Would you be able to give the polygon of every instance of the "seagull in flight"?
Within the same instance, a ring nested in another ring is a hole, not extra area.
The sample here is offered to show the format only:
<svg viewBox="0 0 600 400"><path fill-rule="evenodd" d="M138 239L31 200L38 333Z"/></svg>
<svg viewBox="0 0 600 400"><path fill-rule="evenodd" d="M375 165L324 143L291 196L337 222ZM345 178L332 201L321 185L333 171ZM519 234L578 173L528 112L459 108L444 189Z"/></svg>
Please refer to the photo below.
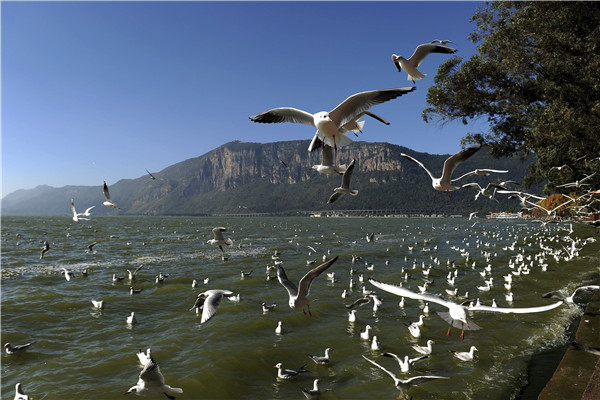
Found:
<svg viewBox="0 0 600 400"><path fill-rule="evenodd" d="M360 115L375 105L383 103L415 90L415 86L399 88L369 91L357 93L349 97L330 112L324 111L313 114L295 108L285 107L272 109L249 117L253 122L264 123L279 123L283 122L300 123L313 126L317 128L317 134L318 138L335 149L348 145L353 141L343 133L340 133L340 128L344 127L347 123L355 122Z"/></svg>
<svg viewBox="0 0 600 400"><path fill-rule="evenodd" d="M50 250L51 247L50 246L48 241L44 241L44 246L41 250L40 259L42 259L43 258L45 253Z"/></svg>
<svg viewBox="0 0 600 400"><path fill-rule="evenodd" d="M277 265L277 275L279 283L287 290L289 297L289 305L291 309L302 308L305 315L304 307L307 307L309 315L311 315L309 303L310 303L310 299L308 297L313 280L334 263L338 258L337 256L314 268L309 271L300 279L298 287L287 278L285 271L281 265Z"/></svg>
<svg viewBox="0 0 600 400"><path fill-rule="evenodd" d="M334 202L345 194L349 194L355 196L358 194L358 190L352 189L350 187L350 182L351 178L354 168L355 164L355 160L353 159L343 174L342 179L342 183L341 187L334 188L334 193L329 197L328 204Z"/></svg>
<svg viewBox="0 0 600 400"><path fill-rule="evenodd" d="M443 45L447 45L449 43L455 43L449 40L444 40L436 39L431 42L432 43L439 43Z"/></svg>
<svg viewBox="0 0 600 400"><path fill-rule="evenodd" d="M208 321L210 319L215 315L218 306L223 298L224 297L228 298L234 296L234 293L228 290L212 289L213 290L208 290L199 294L198 295L195 302L190 311L196 309L202 309L201 324Z"/></svg>
<svg viewBox="0 0 600 400"><path fill-rule="evenodd" d="M438 312L438 315L450 324L447 334L449 337L452 326L462 329L460 338L464 340L464 330L479 330L481 328L468 318L466 311L482 311L502 313L513 313L524 314L541 312L551 310L560 306L564 302L560 301L553 304L544 306L523 308L505 308L477 305L471 307L467 307L444 299L435 295L427 294L420 294L399 286L384 283L370 278L369 282L380 289L399 296L436 303L448 308L448 312Z"/></svg>
<svg viewBox="0 0 600 400"><path fill-rule="evenodd" d="M80 218L82 220L90 220L87 218L80 217L78 216L83 214L78 214L76 211L74 203L74 199L71 198L71 210L73 214L73 218L72 216L73 221L78 222L79 222Z"/></svg>
<svg viewBox="0 0 600 400"><path fill-rule="evenodd" d="M457 178L452 179L452 182L460 180L467 177L475 175L482 176L488 176L492 173L507 173L510 171L506 170L482 169L475 169L475 170L468 172Z"/></svg>
<svg viewBox="0 0 600 400"><path fill-rule="evenodd" d="M347 166L345 164L341 165L334 165L334 148L328 145L322 145L322 161L320 165L313 165L310 169L316 171L320 173L330 174L335 173L342 175L347 170Z"/></svg>
<svg viewBox="0 0 600 400"><path fill-rule="evenodd" d="M487 184L486 188L482 188L478 183L474 182L468 183L461 186L463 188L468 187L472 187L478 190L478 193L474 196L476 201L480 195L488 198L492 200L498 201L494 196L497 189L501 189L505 190L507 189L506 185L510 183L515 184L519 183L515 181L506 181L497 184L492 182Z"/></svg>
<svg viewBox="0 0 600 400"><path fill-rule="evenodd" d="M473 147L467 148L453 155L445 160L441 178L435 178L431 172L419 161L407 154L401 153L402 156L415 163L425 170L431 178L433 188L438 191L447 192L459 189L461 188L451 184L451 176L457 165L470 157L482 147L480 146L475 146Z"/></svg>
<svg viewBox="0 0 600 400"><path fill-rule="evenodd" d="M104 195L106 200L103 203L103 205L110 207L112 207L120 210L121 208L116 205L116 204L112 202L108 187L105 181L104 180L103 189L103 193Z"/></svg>
<svg viewBox="0 0 600 400"><path fill-rule="evenodd" d="M146 169L145 169L147 173L148 173L152 180L156 180L157 179L151 172Z"/></svg>
<svg viewBox="0 0 600 400"><path fill-rule="evenodd" d="M223 232L227 231L225 227L216 227L212 229L212 230L214 237L214 239L210 239L205 243L217 246L218 246L221 251L224 252L222 245L226 245L228 246L233 244L233 241L229 238L225 239Z"/></svg>
<svg viewBox="0 0 600 400"><path fill-rule="evenodd" d="M409 59L405 59L404 57L393 54L392 56L392 60L398 72L401 72L403 68L408 74L408 79L415 83L415 80L421 80L427 75L422 73L417 69L427 56L432 53L436 53L451 54L455 53L457 49L441 44L436 44L432 42L419 45Z"/></svg>
<svg viewBox="0 0 600 400"><path fill-rule="evenodd" d="M139 396L146 396L157 395L163 393L169 400L174 400L176 396L170 395L174 393L183 393L182 388L174 388L165 384L165 379L151 353L147 354L147 360L145 365L139 376L137 384L133 386L126 392L124 394L134 393Z"/></svg>
<svg viewBox="0 0 600 400"><path fill-rule="evenodd" d="M394 386L398 389L404 394L413 386L417 386L423 383L436 379L449 379L448 377L438 376L415 376L405 380L399 379L396 375L379 364L363 355L362 356L363 358L380 369L388 374L394 381Z"/></svg>
<svg viewBox="0 0 600 400"><path fill-rule="evenodd" d="M566 303L574 304L574 297L580 292L593 292L600 289L600 285L589 285L585 286L578 287L571 296L565 296L562 292L558 291L554 291L546 293L541 296L543 298L556 298L562 300Z"/></svg>

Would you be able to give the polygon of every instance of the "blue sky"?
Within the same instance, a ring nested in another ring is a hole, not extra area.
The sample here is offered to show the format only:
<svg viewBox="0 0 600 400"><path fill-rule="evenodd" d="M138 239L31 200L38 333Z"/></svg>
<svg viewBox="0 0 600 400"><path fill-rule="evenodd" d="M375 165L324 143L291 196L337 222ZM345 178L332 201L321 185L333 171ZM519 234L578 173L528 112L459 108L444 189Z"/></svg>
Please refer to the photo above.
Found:
<svg viewBox="0 0 600 400"><path fill-rule="evenodd" d="M452 39L459 55L469 59L477 50L467 37L476 27L469 19L484 2L13 2L1 1L2 197L18 189L28 189L43 184L54 186L115 184L119 179L141 177L147 169L155 173L177 162L201 155L232 140L262 143L313 138L314 128L299 124L256 124L247 117L275 107L292 106L309 112L330 111L352 94L368 90L413 86L405 72L398 73L391 60L392 53L409 57L417 45L436 39ZM432 54L418 68L428 76L416 83L417 91L370 109L392 123L388 126L368 118L359 140L398 144L424 153L443 154L459 151L461 138L467 133L486 128L482 122L475 125L425 123L421 117L427 90L446 55Z"/></svg>

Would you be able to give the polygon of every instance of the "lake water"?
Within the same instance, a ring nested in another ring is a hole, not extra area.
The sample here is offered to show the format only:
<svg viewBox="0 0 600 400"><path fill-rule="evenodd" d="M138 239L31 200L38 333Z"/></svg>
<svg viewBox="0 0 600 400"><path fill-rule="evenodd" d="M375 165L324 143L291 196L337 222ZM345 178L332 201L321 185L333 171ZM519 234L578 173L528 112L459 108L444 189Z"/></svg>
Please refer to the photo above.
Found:
<svg viewBox="0 0 600 400"><path fill-rule="evenodd" d="M464 341L459 339L460 330L453 328L451 337L445 336L449 325L435 313L446 309L430 303L420 338L413 338L405 325L422 315L423 302L407 299L402 309L397 296L377 290L384 302L375 314L370 303L357 309L357 322L349 324L345 306L361 296L360 273L368 290L376 290L366 279L371 277L418 291L430 266L428 291L452 299L444 289L454 289L489 306L494 298L500 307L527 307L551 304L556 300L540 298L544 292L561 289L570 291L582 284L597 284L600 279L600 242L592 227L580 224L559 223L543 227L535 222L490 220L458 218L282 218L102 217L76 223L65 217L3 217L2 222L2 343L34 343L26 353L1 356L2 398L13 398L15 382L21 382L26 393L35 399L122 399L123 393L136 383L141 370L135 352L150 347L169 385L184 389L177 399L302 399L300 387L311 388L313 380L319 377L324 399L394 399L399 394L390 377L361 358L363 354L405 378L416 375L442 375L451 379L428 382L408 392L416 399L514 399L527 381L527 370L534 354L566 344L568 325L582 313L582 307L563 307L537 314L472 313L471 318L483 329L466 332ZM340 257L327 272L335 272L336 283L329 282L324 273L315 280L311 292L313 316L288 308L286 290L275 280L266 281L266 268L277 250L289 278L296 282L310 267L306 260L323 260L323 255ZM194 311L188 311L201 291L218 288L241 294L240 302L222 301L214 318L202 325ZM407 373L401 373L395 360L380 355L384 351L417 357L410 344L425 344L428 338L436 341L432 355ZM226 249L228 260L222 260L220 250L206 243L214 226L226 226L234 244ZM545 248L570 248L570 237L578 242L579 255L570 260L534 257ZM278 381L274 365L281 361L289 369L305 365L309 372L293 380ZM513 303L506 302L503 276L515 271L522 262L531 269L528 275L513 276ZM144 265L132 285L144 291L130 296L128 280L113 284L112 274L123 276L140 264ZM374 351L358 336L368 323L382 345L382 351ZM327 347L333 348L331 366L315 365L305 354L322 354ZM449 350L468 350L472 344L478 347L473 363L455 360ZM490 291L478 291L484 280L481 274L489 264L494 282ZM274 312L262 313L261 302L278 304ZM48 240L52 249L40 260L42 241ZM66 282L60 268L72 270L77 277ZM133 310L139 323L129 327L125 319ZM102 312L93 308L90 299L106 301ZM453 287L446 281L449 271L459 271ZM159 272L170 275L162 285L154 282ZM352 277L358 285L350 291L351 267L360 271ZM278 320L283 322L284 335L274 334ZM96 240L95 254L86 253L86 246ZM241 271L254 271L251 276L241 280ZM368 233L376 233L373 243L365 239ZM199 288L192 288L192 279L198 280ZM345 300L340 295L345 288L349 294ZM80 275L85 267L89 272L87 278ZM524 259L510 267L520 254ZM363 258L352 264L352 255ZM403 267L410 277L404 282Z"/></svg>

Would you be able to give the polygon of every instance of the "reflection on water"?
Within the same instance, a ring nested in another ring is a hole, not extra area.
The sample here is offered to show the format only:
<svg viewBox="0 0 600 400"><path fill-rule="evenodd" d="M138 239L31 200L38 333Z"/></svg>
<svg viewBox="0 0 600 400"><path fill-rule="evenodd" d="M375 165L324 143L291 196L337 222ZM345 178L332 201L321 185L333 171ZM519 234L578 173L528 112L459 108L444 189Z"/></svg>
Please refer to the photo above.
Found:
<svg viewBox="0 0 600 400"><path fill-rule="evenodd" d="M2 397L12 398L16 381L34 398L59 399L74 397L89 399L121 399L122 393L137 381L140 370L135 352L150 347L169 385L185 390L177 399L278 399L303 398L300 387L312 387L313 379L319 378L324 398L365 399L397 397L391 378L361 358L366 355L404 378L419 374L448 376L449 380L429 382L411 390L413 398L509 399L520 392L533 352L566 344L565 328L582 311L580 306L565 306L539 314L512 315L479 313L470 316L483 330L467 332L464 342L455 333L446 337L448 324L436 314L445 308L429 303L429 313L423 313L424 302L400 298L374 288L366 281L369 277L415 290L429 280L427 291L460 302L444 289L469 292L468 299L490 305L493 299L501 307L525 307L551 304L554 300L542 299L540 294L559 289L570 291L582 284L597 284L600 278L599 255L600 243L585 239L595 236L592 228L575 224L571 234L567 223L544 227L524 221L478 220L478 224L463 219L345 218L273 218L103 217L77 224L69 218L35 218L4 217L2 223L2 335L5 343L34 343L26 353L2 358ZM341 257L329 270L336 273L334 283L323 276L316 278L311 289L311 317L288 307L286 290L275 280L266 280L267 265L272 267L276 250L288 275L299 279L311 267L306 261L336 256ZM223 300L212 320L202 325L196 312L189 310L199 292L209 289L226 289L242 295L239 303ZM436 341L432 355L407 373L399 372L396 361L379 355L383 351L415 357L411 344L425 345L428 338ZM346 306L362 296L364 290L374 290L384 300L375 313L371 302L357 309L357 322L350 323ZM233 245L226 248L226 260L218 249L206 244L215 226L226 226ZM274 365L280 362L291 369L305 365L310 372L294 380L278 382ZM315 365L306 354L320 354L328 347L335 348L330 367ZM374 352L359 334L369 323L383 350ZM453 358L450 350L467 351L472 344L479 349L473 362L465 363ZM423 315L420 339L411 336L406 325ZM567 262L562 246L571 249L572 238L580 254ZM506 301L505 276L512 275L513 302ZM39 256L44 239L49 241L51 248L40 261ZM104 311L93 308L90 299L105 300ZM126 272L144 264L133 283ZM275 310L263 314L261 303L277 304ZM133 311L139 323L128 326L125 318ZM62 267L76 274L70 282L65 280ZM161 284L155 282L159 272L171 275ZM279 320L286 330L280 336L274 332ZM494 279L489 290L479 290L490 277ZM112 282L113 274L126 277L122 282ZM96 240L94 255L85 251ZM241 279L241 271L254 271L252 275ZM144 291L130 296L130 286ZM368 233L375 233L373 242L366 241ZM453 284L448 283L449 274L455 277Z"/></svg>

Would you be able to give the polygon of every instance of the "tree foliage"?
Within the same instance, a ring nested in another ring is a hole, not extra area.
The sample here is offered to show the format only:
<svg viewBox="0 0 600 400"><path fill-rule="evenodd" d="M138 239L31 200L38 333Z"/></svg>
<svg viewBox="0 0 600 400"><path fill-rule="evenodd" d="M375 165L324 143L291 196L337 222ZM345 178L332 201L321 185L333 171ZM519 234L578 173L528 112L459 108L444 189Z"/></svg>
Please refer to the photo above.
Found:
<svg viewBox="0 0 600 400"><path fill-rule="evenodd" d="M442 64L427 95L428 106L423 112L424 120L460 120L466 125L470 120L487 117L491 129L484 133L471 133L462 139L464 143L488 142L494 156L507 155L520 151L524 154L536 153L537 161L530 166L530 172L525 183L530 184L548 179L547 191L564 191L558 185L577 180L595 172L599 172L587 183L596 188L600 186L600 89L600 2L493 2L478 10L472 18L478 27L469 38L478 45L478 54L465 61L459 57L453 57ZM550 168L566 165L570 167L558 173Z"/></svg>

